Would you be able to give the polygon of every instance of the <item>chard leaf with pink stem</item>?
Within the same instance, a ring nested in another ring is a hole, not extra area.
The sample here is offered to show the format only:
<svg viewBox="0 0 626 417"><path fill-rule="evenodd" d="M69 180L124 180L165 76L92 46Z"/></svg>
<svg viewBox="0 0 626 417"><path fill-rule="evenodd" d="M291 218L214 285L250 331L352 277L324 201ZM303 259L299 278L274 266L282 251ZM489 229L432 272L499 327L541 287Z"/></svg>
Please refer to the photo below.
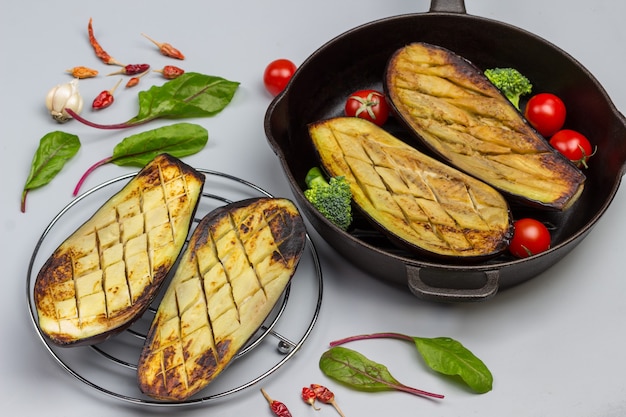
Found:
<svg viewBox="0 0 626 417"><path fill-rule="evenodd" d="M329 343L333 346L338 346L350 342L362 340L387 338L403 340L414 343L418 351L428 366L441 374L460 377L466 384L476 392L481 394L492 390L493 377L485 363L459 342L449 337L426 338L410 336L398 333L391 333L387 332L352 336Z"/></svg>
<svg viewBox="0 0 626 417"><path fill-rule="evenodd" d="M332 347L322 355L319 362L319 366L323 373L329 377L348 386L358 390L371 392L396 390L414 395L440 399L445 397L443 395L433 393L410 387L401 383L391 375L387 367L369 359L360 353L350 349L342 347Z"/></svg>
<svg viewBox="0 0 626 417"><path fill-rule="evenodd" d="M106 164L111 163L121 166L130 166L143 167L158 155L163 153L167 153L175 157L180 158L197 153L204 148L208 141L208 131L200 125L188 123L177 123L129 136L116 145L111 156L103 159L91 166L83 175L75 187L73 195L78 195L80 189L87 178L95 169Z"/></svg>
<svg viewBox="0 0 626 417"><path fill-rule="evenodd" d="M76 155L81 146L78 136L60 131L55 131L47 134L41 138L39 145L33 157L29 175L24 186L21 199L21 211L26 212L26 200L29 190L41 187L47 184L59 173L66 163Z"/></svg>
<svg viewBox="0 0 626 417"><path fill-rule="evenodd" d="M160 86L153 86L147 90L139 92L138 96L139 108L137 115L125 122L113 124L99 124L86 119L70 109L66 109L69 115L78 121L89 126L101 129L121 129L141 125L157 119L175 119L205 117L213 116L219 113L231 102L240 83L220 77L191 72L187 72L175 79L169 81Z"/></svg>

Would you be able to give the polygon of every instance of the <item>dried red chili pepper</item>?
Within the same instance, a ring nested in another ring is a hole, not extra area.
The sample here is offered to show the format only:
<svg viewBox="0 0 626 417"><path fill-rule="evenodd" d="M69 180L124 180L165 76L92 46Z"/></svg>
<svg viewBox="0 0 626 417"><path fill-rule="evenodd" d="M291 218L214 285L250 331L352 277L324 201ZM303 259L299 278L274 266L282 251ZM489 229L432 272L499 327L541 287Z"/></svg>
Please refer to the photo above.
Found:
<svg viewBox="0 0 626 417"><path fill-rule="evenodd" d="M67 70L68 73L72 74L73 77L81 79L94 77L97 76L98 72L97 70L93 69L83 66L77 66Z"/></svg>
<svg viewBox="0 0 626 417"><path fill-rule="evenodd" d="M128 88L134 87L135 86L140 82L140 78L146 75L149 71L146 71L134 77L130 78L125 87Z"/></svg>
<svg viewBox="0 0 626 417"><path fill-rule="evenodd" d="M107 75L125 74L123 75L134 75L142 73L148 70L149 70L150 66L149 64L130 64L122 67L119 71L113 72Z"/></svg>
<svg viewBox="0 0 626 417"><path fill-rule="evenodd" d="M112 57L104 50L96 39L93 30L92 22L92 18L90 18L88 26L89 41L95 52L98 58L100 58L105 64L114 65L125 66Z"/></svg>
<svg viewBox="0 0 626 417"><path fill-rule="evenodd" d="M177 49L172 46L171 44L158 42L146 35L146 34L142 33L141 35L148 39L158 47L160 51L163 55L177 59L184 60L185 56Z"/></svg>
<svg viewBox="0 0 626 417"><path fill-rule="evenodd" d="M316 384L311 384L310 387L314 392L318 400L324 403L332 405L334 407L341 417L345 417L343 413L337 404L335 400L334 393L324 386Z"/></svg>
<svg viewBox="0 0 626 417"><path fill-rule="evenodd" d="M311 388L307 387L303 387L302 389L301 396L304 401L312 406L315 410L319 410L319 408L315 406L316 395L314 391Z"/></svg>
<svg viewBox="0 0 626 417"><path fill-rule="evenodd" d="M95 98L92 104L92 108L96 110L103 109L110 106L114 101L114 94L115 89L119 86L122 80L121 78L112 89L103 91Z"/></svg>
<svg viewBox="0 0 626 417"><path fill-rule="evenodd" d="M268 402L272 411L276 416L281 417L292 417L292 415L284 403L274 400L267 394L263 388L260 389L263 395Z"/></svg>
<svg viewBox="0 0 626 417"><path fill-rule="evenodd" d="M183 74L184 74L184 70L178 67L170 65L168 65L163 67L163 69L153 71L158 72L162 74L164 78L169 79L174 79L178 77Z"/></svg>

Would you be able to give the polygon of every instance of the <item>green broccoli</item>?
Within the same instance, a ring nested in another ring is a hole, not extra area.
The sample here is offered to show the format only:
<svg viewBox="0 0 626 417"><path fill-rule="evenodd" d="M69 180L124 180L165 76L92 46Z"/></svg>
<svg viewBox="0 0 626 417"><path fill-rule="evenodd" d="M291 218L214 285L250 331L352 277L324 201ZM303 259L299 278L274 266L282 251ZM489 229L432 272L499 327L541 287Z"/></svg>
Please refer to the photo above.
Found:
<svg viewBox="0 0 626 417"><path fill-rule="evenodd" d="M342 229L347 230L352 221L352 213L351 202L352 196L349 183L343 176L332 177L328 182L318 167L314 167L309 170L306 176L305 181L308 188L304 191L304 195L323 216Z"/></svg>
<svg viewBox="0 0 626 417"><path fill-rule="evenodd" d="M532 85L528 79L517 70L512 68L495 68L485 70L484 74L509 100L519 111L519 102L521 95L528 94L532 91Z"/></svg>

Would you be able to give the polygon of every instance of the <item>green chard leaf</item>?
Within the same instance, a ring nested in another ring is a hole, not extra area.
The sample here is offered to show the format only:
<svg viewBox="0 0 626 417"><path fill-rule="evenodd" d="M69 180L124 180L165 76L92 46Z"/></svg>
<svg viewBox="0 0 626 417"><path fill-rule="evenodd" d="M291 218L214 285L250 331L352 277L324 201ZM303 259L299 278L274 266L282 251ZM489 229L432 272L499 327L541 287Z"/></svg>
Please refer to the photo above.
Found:
<svg viewBox="0 0 626 417"><path fill-rule="evenodd" d="M134 166L143 167L159 154L166 153L179 158L197 153L205 147L208 141L208 131L200 125L188 123L179 123L162 127L129 136L115 146L110 162L120 166Z"/></svg>
<svg viewBox="0 0 626 417"><path fill-rule="evenodd" d="M493 380L492 374L483 362L459 342L449 337L426 338L409 336L401 333L386 332L351 336L343 339L331 342L330 345L334 347L347 343L361 340L376 339L395 339L413 342L427 365L436 372L450 376L458 376L474 391L481 394L492 390Z"/></svg>
<svg viewBox="0 0 626 417"><path fill-rule="evenodd" d="M160 86L154 86L147 90L139 92L139 111L137 116L127 122L131 125L147 119L164 118L178 118L205 117L217 114L230 103L240 83L229 81L221 77L192 73L186 73Z"/></svg>
<svg viewBox="0 0 626 417"><path fill-rule="evenodd" d="M367 358L363 355L353 350L342 347L332 347L321 356L319 363L319 367L325 375L358 390L371 392L382 391L396 390L409 393L415 395L439 398L443 398L443 395L431 393L404 385L394 378L386 367Z"/></svg>
<svg viewBox="0 0 626 417"><path fill-rule="evenodd" d="M334 379L344 383L354 388L365 391L384 391L393 389L390 385L396 385L400 383L393 377L385 366L370 360L363 355L351 349L339 347L334 347L325 352L321 357L319 365L321 370L328 376Z"/></svg>
<svg viewBox="0 0 626 417"><path fill-rule="evenodd" d="M176 119L214 116L220 112L231 102L240 83L220 77L192 72L186 72L180 76L159 86L153 86L147 90L138 93L139 110L136 116L123 123L111 124L98 124L84 118L71 110L66 110L74 119L89 126L101 129L120 129L134 127L161 118Z"/></svg>
<svg viewBox="0 0 626 417"><path fill-rule="evenodd" d="M416 346L428 366L432 369L445 375L458 375L471 388L478 393L486 393L492 389L493 377L491 373L484 363L470 351L459 342L453 339L447 337L429 338L413 337Z"/></svg>
<svg viewBox="0 0 626 417"><path fill-rule="evenodd" d="M24 187L21 200L21 211L25 213L26 202L26 198L28 191L48 184L61 170L68 161L73 158L80 148L81 145L78 136L60 131L55 131L47 134L41 138L39 146L33 157L30 172Z"/></svg>
<svg viewBox="0 0 626 417"><path fill-rule="evenodd" d="M178 158L194 154L203 149L208 141L208 131L200 125L188 123L178 123L161 127L129 136L124 139L115 146L112 155L93 164L83 175L78 182L72 195L77 195L86 179L96 168L109 163L113 163L119 166L134 166L143 167L159 154L166 153Z"/></svg>

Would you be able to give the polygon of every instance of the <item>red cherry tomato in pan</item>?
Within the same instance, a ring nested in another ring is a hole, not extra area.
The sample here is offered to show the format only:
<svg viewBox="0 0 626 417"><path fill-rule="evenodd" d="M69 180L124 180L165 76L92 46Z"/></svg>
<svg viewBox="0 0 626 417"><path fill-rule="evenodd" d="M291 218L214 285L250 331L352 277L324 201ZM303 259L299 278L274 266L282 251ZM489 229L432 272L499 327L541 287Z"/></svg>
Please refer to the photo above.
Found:
<svg viewBox="0 0 626 417"><path fill-rule="evenodd" d="M515 256L519 258L523 258L540 253L549 249L551 244L551 239L550 232L543 223L531 218L523 218L514 222L514 232L513 237L509 245L509 251Z"/></svg>
<svg viewBox="0 0 626 417"><path fill-rule="evenodd" d="M263 79L264 85L268 92L274 96L275 96L284 90L295 72L297 68L294 63L287 59L277 59L268 64L264 72Z"/></svg>
<svg viewBox="0 0 626 417"><path fill-rule="evenodd" d="M345 115L349 117L359 117L372 122L381 127L387 120L389 115L389 106L384 95L380 92L375 90L367 89L365 90L360 90L352 93L345 103Z"/></svg>
<svg viewBox="0 0 626 417"><path fill-rule="evenodd" d="M570 129L563 129L554 134L548 142L556 149L580 168L582 167L587 168L587 160L592 156L594 152L589 141L585 136L578 132Z"/></svg>
<svg viewBox="0 0 626 417"><path fill-rule="evenodd" d="M566 108L562 100L554 94L546 93L540 93L530 98L525 108L524 116L531 125L542 135L547 138L551 136L563 127L566 116Z"/></svg>

